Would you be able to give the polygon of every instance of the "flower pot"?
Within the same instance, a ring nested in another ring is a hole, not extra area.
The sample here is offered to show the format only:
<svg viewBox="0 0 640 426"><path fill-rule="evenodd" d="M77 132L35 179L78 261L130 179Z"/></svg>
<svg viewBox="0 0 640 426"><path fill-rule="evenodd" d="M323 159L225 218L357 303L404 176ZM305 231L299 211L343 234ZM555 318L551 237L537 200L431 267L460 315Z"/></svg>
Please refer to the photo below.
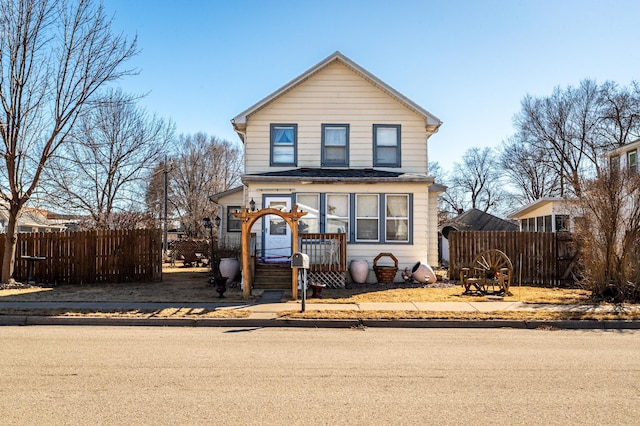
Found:
<svg viewBox="0 0 640 426"><path fill-rule="evenodd" d="M361 259L353 259L350 263L349 268L349 272L354 283L362 284L366 282L368 276L369 270L369 266L367 260Z"/></svg>
<svg viewBox="0 0 640 426"><path fill-rule="evenodd" d="M228 277L227 283L234 282L240 271L240 264L237 258L222 258L220 262L219 267L220 275L224 277Z"/></svg>
<svg viewBox="0 0 640 426"><path fill-rule="evenodd" d="M432 268L428 265L421 262L417 262L412 269L412 278L417 281L421 283L436 283L437 278Z"/></svg>

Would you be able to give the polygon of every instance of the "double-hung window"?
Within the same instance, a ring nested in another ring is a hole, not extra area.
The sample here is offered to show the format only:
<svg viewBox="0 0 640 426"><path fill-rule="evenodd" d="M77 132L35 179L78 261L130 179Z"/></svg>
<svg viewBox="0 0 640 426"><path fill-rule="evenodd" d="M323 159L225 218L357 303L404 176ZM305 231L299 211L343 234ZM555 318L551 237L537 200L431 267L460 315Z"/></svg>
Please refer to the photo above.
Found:
<svg viewBox="0 0 640 426"><path fill-rule="evenodd" d="M349 124L322 124L322 156L321 160L323 166L348 166L349 164L348 148L349 142Z"/></svg>
<svg viewBox="0 0 640 426"><path fill-rule="evenodd" d="M400 125L393 125L373 124L374 166L391 167L401 167L401 129Z"/></svg>
<svg viewBox="0 0 640 426"><path fill-rule="evenodd" d="M273 166L295 166L297 162L297 125L293 124L272 124L271 127L270 138L271 142L270 145L271 149L270 154L270 164Z"/></svg>
<svg viewBox="0 0 640 426"><path fill-rule="evenodd" d="M326 194L326 233L349 233L349 211L350 203L349 194Z"/></svg>
<svg viewBox="0 0 640 426"><path fill-rule="evenodd" d="M356 216L355 220L356 234L356 241L360 242L371 241L379 241L379 196L376 194L356 194Z"/></svg>
<svg viewBox="0 0 640 426"><path fill-rule="evenodd" d="M318 192L313 194L296 194L296 203L300 210L307 212L307 214L299 219L298 224L299 228L299 232L306 233L320 233L319 211L320 207Z"/></svg>
<svg viewBox="0 0 640 426"><path fill-rule="evenodd" d="M409 242L409 196L406 194L395 194L393 195L386 195L386 220L385 225L386 241L401 242Z"/></svg>
<svg viewBox="0 0 640 426"><path fill-rule="evenodd" d="M635 150L627 153L627 159L628 169L630 173L637 173L637 168L638 170L637 163L637 151Z"/></svg>

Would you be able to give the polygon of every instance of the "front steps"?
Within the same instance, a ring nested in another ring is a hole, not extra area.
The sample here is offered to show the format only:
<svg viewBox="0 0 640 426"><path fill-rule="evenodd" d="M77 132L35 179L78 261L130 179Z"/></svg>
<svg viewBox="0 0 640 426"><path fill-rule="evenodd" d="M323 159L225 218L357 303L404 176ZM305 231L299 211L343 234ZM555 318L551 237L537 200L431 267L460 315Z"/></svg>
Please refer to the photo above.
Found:
<svg viewBox="0 0 640 426"><path fill-rule="evenodd" d="M276 264L256 263L253 287L254 289L275 290L290 290L292 286L292 269L288 263L282 264Z"/></svg>

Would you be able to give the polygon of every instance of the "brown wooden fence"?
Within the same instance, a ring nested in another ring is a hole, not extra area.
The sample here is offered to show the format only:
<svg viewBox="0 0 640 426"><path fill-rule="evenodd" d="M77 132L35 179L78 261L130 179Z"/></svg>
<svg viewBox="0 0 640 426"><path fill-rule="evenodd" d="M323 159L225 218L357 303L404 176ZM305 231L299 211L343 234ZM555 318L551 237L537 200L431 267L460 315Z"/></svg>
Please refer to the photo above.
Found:
<svg viewBox="0 0 640 426"><path fill-rule="evenodd" d="M514 268L514 284L522 283L549 286L566 285L574 280L574 266L577 260L575 244L571 234L565 233L537 232L476 231L457 231L449 233L449 274L454 280L459 276L460 268L471 265L475 256L483 250L498 249L504 252L512 261Z"/></svg>
<svg viewBox="0 0 640 426"><path fill-rule="evenodd" d="M80 284L103 283L144 282L162 281L162 238L160 230L114 230L108 231L66 232L60 233L20 233L17 240L15 271L14 276L17 281L27 281L27 262L22 256L32 256L45 257L45 260L34 262L34 276L38 283L59 284ZM0 234L0 259L3 254L6 234Z"/></svg>

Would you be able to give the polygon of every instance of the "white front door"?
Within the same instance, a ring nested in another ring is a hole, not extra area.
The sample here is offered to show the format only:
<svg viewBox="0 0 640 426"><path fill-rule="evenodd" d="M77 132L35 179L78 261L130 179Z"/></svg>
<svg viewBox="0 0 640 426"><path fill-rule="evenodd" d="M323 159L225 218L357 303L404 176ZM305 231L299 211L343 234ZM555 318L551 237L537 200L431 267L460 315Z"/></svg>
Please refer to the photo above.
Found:
<svg viewBox="0 0 640 426"><path fill-rule="evenodd" d="M276 215L268 215L263 219L264 249L264 256L266 261L281 262L288 261L291 255L291 230L285 220ZM275 196L265 196L265 208L273 208L288 212L291 210L291 197Z"/></svg>

